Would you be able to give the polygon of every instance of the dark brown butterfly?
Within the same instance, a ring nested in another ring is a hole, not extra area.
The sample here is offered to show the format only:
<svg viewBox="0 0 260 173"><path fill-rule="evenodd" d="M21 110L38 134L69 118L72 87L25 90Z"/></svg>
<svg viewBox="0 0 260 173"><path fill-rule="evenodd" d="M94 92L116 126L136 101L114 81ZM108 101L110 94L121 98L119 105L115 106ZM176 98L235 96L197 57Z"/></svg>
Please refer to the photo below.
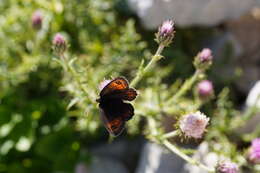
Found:
<svg viewBox="0 0 260 173"><path fill-rule="evenodd" d="M104 86L100 93L100 98L96 100L99 102L99 106L101 111L101 118L104 124L104 125L110 134L114 136L118 136L123 130L125 126L125 122L129 120L133 117L134 113L134 109L132 105L130 103L126 103L123 101L131 101L135 99L137 95L137 93L135 89L129 87L128 81L123 77L117 77Z"/></svg>

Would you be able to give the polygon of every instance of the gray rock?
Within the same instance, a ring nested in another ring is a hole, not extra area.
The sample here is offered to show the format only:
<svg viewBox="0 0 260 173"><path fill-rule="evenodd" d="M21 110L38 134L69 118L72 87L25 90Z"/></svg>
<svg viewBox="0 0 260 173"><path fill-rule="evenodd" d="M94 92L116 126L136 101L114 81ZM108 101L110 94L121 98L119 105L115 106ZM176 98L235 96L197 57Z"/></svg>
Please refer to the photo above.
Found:
<svg viewBox="0 0 260 173"><path fill-rule="evenodd" d="M129 172L121 161L118 160L113 158L114 157L107 157L93 156L91 163L88 166L86 163L82 162L80 162L76 165L75 170L74 172L77 173L114 173L129 173Z"/></svg>
<svg viewBox="0 0 260 173"><path fill-rule="evenodd" d="M209 38L208 41L211 44L207 45L213 50L214 60L214 64L212 67L214 74L218 76L221 81L231 81L235 83L237 89L243 94L247 94L252 87L256 81L260 79L260 36L259 38L260 30L260 18L257 18L252 15L247 15L235 20L230 21L226 23L226 30L218 33L218 35L214 38Z"/></svg>
<svg viewBox="0 0 260 173"><path fill-rule="evenodd" d="M97 145L89 150L93 155L103 157L111 157L119 160L127 164L131 167L134 167L138 157L139 157L142 146L144 144L144 140L142 139L137 139L133 140L122 140L114 141L110 143L98 145Z"/></svg>
<svg viewBox="0 0 260 173"><path fill-rule="evenodd" d="M168 150L163 147L153 143L147 142L144 147L142 152L138 167L137 168L136 173L184 173L183 167L184 165L184 161L180 158L174 154L169 152Z"/></svg>
<svg viewBox="0 0 260 173"><path fill-rule="evenodd" d="M130 6L137 14L141 20L144 26L148 29L154 29L160 25L162 21L166 19L173 18L177 25L184 27L195 25L213 26L228 20L237 18L247 13L254 7L260 4L259 0L127 0Z"/></svg>
<svg viewBox="0 0 260 173"><path fill-rule="evenodd" d="M89 169L90 170L89 173L122 173L128 173L128 171L122 163L118 160L114 159L111 157L95 157L92 162ZM89 172L85 172L83 173L87 173Z"/></svg>
<svg viewBox="0 0 260 173"><path fill-rule="evenodd" d="M255 82L256 80L260 79L260 69L257 65L251 64L240 64L242 68L243 72L241 77L236 82L237 87L243 92L246 93L248 92Z"/></svg>
<svg viewBox="0 0 260 173"><path fill-rule="evenodd" d="M256 82L255 82L254 86L252 88L249 93L246 101L246 105L249 107L256 106L260 109L260 80Z"/></svg>
<svg viewBox="0 0 260 173"><path fill-rule="evenodd" d="M239 43L240 44L243 51L242 55L238 56L235 57L236 62L234 63L242 69L242 76L236 82L236 84L239 90L245 93L248 93L256 81L260 79L260 39L259 35L260 33L260 22L259 24L260 19L253 15L248 15L240 18L236 20L231 21L227 23L227 27L229 31L233 36Z"/></svg>
<svg viewBox="0 0 260 173"><path fill-rule="evenodd" d="M209 151L209 144L206 142L204 142L200 144L196 152L193 156L194 159L198 160L205 165L211 168L214 168L216 165L219 159L219 156L215 153ZM192 165L190 164L186 164L184 169L190 173L206 173L208 172L202 169L197 166Z"/></svg>

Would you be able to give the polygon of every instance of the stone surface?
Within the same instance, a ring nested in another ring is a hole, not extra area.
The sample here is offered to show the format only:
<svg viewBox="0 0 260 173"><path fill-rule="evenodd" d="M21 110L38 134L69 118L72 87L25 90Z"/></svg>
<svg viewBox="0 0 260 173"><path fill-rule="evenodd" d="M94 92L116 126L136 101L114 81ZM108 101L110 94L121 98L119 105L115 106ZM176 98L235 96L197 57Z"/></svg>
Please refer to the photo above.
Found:
<svg viewBox="0 0 260 173"><path fill-rule="evenodd" d="M249 107L254 106L256 105L260 110L260 80L256 82L250 91L247 98L246 103L246 105Z"/></svg>
<svg viewBox="0 0 260 173"><path fill-rule="evenodd" d="M230 81L234 82L238 91L244 95L246 95L252 87L256 81L260 79L260 36L260 8L259 10L259 14L255 14L243 16L238 19L230 21L225 24L225 29L218 33L218 35L214 38L208 38L209 46L213 51L214 59L214 64L212 67L215 75L222 81Z"/></svg>
<svg viewBox="0 0 260 173"><path fill-rule="evenodd" d="M115 159L111 157L94 157L91 166L90 164L89 173L105 173L127 173L129 172L126 168L120 161ZM88 173L89 172L84 172L84 173Z"/></svg>
<svg viewBox="0 0 260 173"><path fill-rule="evenodd" d="M127 140L119 137L109 143L105 143L96 144L89 148L88 147L88 152L90 152L92 157L90 163L78 162L80 163L76 164L74 172L77 173L129 173L134 171L136 167L142 146L144 142L143 138L139 138L132 140Z"/></svg>
<svg viewBox="0 0 260 173"><path fill-rule="evenodd" d="M163 147L153 143L147 142L144 147L142 152L138 167L137 168L136 173L185 173L183 169L184 163L184 161L173 153L171 153Z"/></svg>
<svg viewBox="0 0 260 173"><path fill-rule="evenodd" d="M89 165L83 162L78 163L75 168L75 173L113 173L129 173L129 172L126 168L122 163L122 162L118 160L111 157L107 157L93 156L91 164Z"/></svg>
<svg viewBox="0 0 260 173"><path fill-rule="evenodd" d="M209 151L209 144L206 142L202 142L204 143L201 143L193 157L194 159L198 160L202 163L206 165L211 168L214 168L216 165L218 161L219 157L214 153ZM190 173L206 173L208 172L196 166L194 166L190 164L186 164L185 166L185 170Z"/></svg>
<svg viewBox="0 0 260 173"><path fill-rule="evenodd" d="M110 167L113 168L113 163L109 161L109 160L113 161L116 165L118 169L117 168L118 172L115 169L113 173L117 173L134 172L135 169L139 159L141 150L144 143L144 139L142 138L138 138L133 140L129 140L117 138L115 140L110 143L104 144L96 145L90 148L90 152L96 159L93 163L95 166L95 162L97 167L103 166L104 168L111 163ZM108 162L103 164L99 166L98 165L99 162L103 162L104 161L99 159L105 159L104 162ZM100 173L96 171L101 171L101 169L99 168L95 168L95 172L93 173ZM124 172L120 172L119 170L124 170ZM94 169L94 166L91 167ZM105 169L103 169L103 173ZM106 173L108 173L107 170Z"/></svg>
<svg viewBox="0 0 260 173"><path fill-rule="evenodd" d="M171 18L175 21L178 26L183 26L183 27L196 25L213 26L228 20L237 18L249 12L254 6L260 5L259 0L127 0L130 6L137 14L141 20L144 26L149 29L155 29L163 20Z"/></svg>
<svg viewBox="0 0 260 173"><path fill-rule="evenodd" d="M239 90L245 93L248 93L256 81L260 79L260 39L259 34L260 36L260 17L255 14L252 15L247 15L240 18L236 20L231 21L227 23L227 28L240 45L243 52L240 56L236 56L235 59L236 63L242 70L242 76L236 81L236 85L237 85Z"/></svg>

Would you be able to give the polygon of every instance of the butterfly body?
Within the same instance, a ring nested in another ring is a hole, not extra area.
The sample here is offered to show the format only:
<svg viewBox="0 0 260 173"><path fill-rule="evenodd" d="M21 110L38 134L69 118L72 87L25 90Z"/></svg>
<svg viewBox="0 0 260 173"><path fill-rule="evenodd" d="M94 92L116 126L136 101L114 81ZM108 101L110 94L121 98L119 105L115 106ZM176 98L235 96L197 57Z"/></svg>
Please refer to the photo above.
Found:
<svg viewBox="0 0 260 173"><path fill-rule="evenodd" d="M126 103L123 101L131 101L135 99L137 95L137 93L134 88L129 88L129 85L126 79L122 77L118 77L111 81L106 85L103 88L100 93L100 98L96 101L100 103L99 104L101 114L101 118L104 124L104 125L110 134L114 136L118 136L123 130L125 126L125 122L129 120L133 117L134 113L134 109L132 105L130 103Z"/></svg>

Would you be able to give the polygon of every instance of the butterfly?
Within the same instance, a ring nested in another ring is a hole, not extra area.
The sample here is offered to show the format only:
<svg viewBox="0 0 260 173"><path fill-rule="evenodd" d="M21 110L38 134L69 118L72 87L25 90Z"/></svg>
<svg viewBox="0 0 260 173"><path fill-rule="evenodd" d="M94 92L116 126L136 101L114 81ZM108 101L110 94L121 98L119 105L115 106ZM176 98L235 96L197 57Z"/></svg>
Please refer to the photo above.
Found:
<svg viewBox="0 0 260 173"><path fill-rule="evenodd" d="M130 103L126 103L123 101L132 101L137 97L137 93L135 89L133 88L129 88L129 84L127 80L123 77L118 77L105 84L100 93L100 98L96 100L99 104L101 118L108 132L113 136L118 136L123 131L125 126L125 122L129 120L133 117L134 113L134 108Z"/></svg>

